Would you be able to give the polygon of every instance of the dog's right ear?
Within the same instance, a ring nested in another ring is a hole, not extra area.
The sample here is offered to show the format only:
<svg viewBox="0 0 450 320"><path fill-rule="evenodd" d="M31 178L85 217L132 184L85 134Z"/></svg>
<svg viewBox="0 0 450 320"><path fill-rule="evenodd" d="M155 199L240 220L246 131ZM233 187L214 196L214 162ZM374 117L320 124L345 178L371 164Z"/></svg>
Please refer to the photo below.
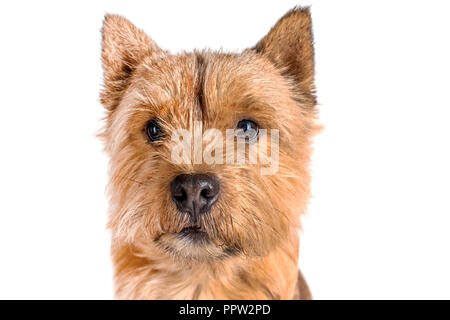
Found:
<svg viewBox="0 0 450 320"><path fill-rule="evenodd" d="M314 93L314 56L313 39L311 23L311 18L309 8L296 7L283 16L263 39L253 48L255 51L264 55L272 61L281 70L283 74L294 80L305 93Z"/></svg>
<svg viewBox="0 0 450 320"><path fill-rule="evenodd" d="M104 88L101 95L101 101L107 110L113 111L119 103L124 90L127 86L131 75L135 69L142 61L145 57L150 56L162 51L143 31L134 26L131 22L119 15L115 15L107 14L104 19L102 30L102 62L104 77Z"/></svg>

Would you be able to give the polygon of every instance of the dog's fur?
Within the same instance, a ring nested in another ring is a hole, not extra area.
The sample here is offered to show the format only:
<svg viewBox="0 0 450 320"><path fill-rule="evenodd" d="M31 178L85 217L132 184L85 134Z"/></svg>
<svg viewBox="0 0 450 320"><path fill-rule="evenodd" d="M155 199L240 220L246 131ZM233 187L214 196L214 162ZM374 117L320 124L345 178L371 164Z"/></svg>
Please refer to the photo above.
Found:
<svg viewBox="0 0 450 320"><path fill-rule="evenodd" d="M161 49L143 32L121 16L106 15L102 31L102 60L104 72L104 87L100 100L108 112L101 135L110 158L110 181L108 189L110 198L109 227L112 232L112 257L115 269L116 297L122 299L278 299L311 298L308 288L298 269L300 215L305 211L310 193L309 167L312 137L317 131L314 88L314 64L310 13L308 8L295 8L286 14L257 45L238 54L206 51L173 55ZM174 164L170 159L173 144L169 137L157 143L150 143L145 134L146 122L158 118L167 134L178 128L192 130L194 120L202 121L203 129L216 128L223 130L236 127L236 122L243 118L253 119L263 128L278 128L280 133L278 174L261 176L258 165L238 165ZM214 174L220 182L221 190L219 199L209 212L201 217L200 222L211 241L198 247L178 238L176 233L189 224L187 215L179 212L170 197L169 184L175 176L187 173Z"/></svg>

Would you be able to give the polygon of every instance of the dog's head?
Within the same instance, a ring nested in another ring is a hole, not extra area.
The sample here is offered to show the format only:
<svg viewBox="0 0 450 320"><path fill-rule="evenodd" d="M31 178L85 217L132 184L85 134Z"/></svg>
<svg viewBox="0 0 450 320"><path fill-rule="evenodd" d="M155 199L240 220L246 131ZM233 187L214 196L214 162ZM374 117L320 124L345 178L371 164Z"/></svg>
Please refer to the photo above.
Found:
<svg viewBox="0 0 450 320"><path fill-rule="evenodd" d="M115 238L157 247L165 254L188 259L220 259L239 254L263 255L287 239L299 226L299 215L304 211L309 195L309 178L308 169L311 139L315 131L314 67L310 16L308 9L295 9L286 14L257 45L238 54L205 51L173 55L161 49L143 32L121 16L106 15L102 32L102 58L104 73L104 89L101 95L101 100L107 111L105 127L101 135L110 158L110 198L111 203L109 225Z"/></svg>

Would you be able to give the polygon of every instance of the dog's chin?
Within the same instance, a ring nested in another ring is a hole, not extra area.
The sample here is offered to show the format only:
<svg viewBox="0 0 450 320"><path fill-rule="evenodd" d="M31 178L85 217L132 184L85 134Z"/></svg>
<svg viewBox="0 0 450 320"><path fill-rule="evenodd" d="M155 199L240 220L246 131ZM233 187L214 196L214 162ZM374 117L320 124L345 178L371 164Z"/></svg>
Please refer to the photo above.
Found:
<svg viewBox="0 0 450 320"><path fill-rule="evenodd" d="M206 261L223 258L229 255L228 251L217 245L210 238L207 232L199 228L193 227L187 227L176 233L165 233L155 239L155 243L166 253L178 258Z"/></svg>

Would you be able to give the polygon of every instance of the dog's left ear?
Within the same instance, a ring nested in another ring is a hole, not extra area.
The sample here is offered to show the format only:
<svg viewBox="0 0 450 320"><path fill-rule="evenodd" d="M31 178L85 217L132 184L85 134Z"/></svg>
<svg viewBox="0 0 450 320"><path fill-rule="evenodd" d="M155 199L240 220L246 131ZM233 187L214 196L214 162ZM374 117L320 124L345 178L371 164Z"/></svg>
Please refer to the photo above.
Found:
<svg viewBox="0 0 450 320"><path fill-rule="evenodd" d="M128 20L121 16L117 15L107 14L105 17L102 29L102 63L104 74L104 88L101 98L103 105L110 111L114 110L120 101L123 92L129 82L132 73L145 57L154 55L163 52L152 40L145 32L137 28Z"/></svg>
<svg viewBox="0 0 450 320"><path fill-rule="evenodd" d="M283 74L295 80L304 92L314 94L314 54L312 28L310 12L308 7L306 8L295 8L283 16L270 31L253 49L257 52L265 55L281 70Z"/></svg>

